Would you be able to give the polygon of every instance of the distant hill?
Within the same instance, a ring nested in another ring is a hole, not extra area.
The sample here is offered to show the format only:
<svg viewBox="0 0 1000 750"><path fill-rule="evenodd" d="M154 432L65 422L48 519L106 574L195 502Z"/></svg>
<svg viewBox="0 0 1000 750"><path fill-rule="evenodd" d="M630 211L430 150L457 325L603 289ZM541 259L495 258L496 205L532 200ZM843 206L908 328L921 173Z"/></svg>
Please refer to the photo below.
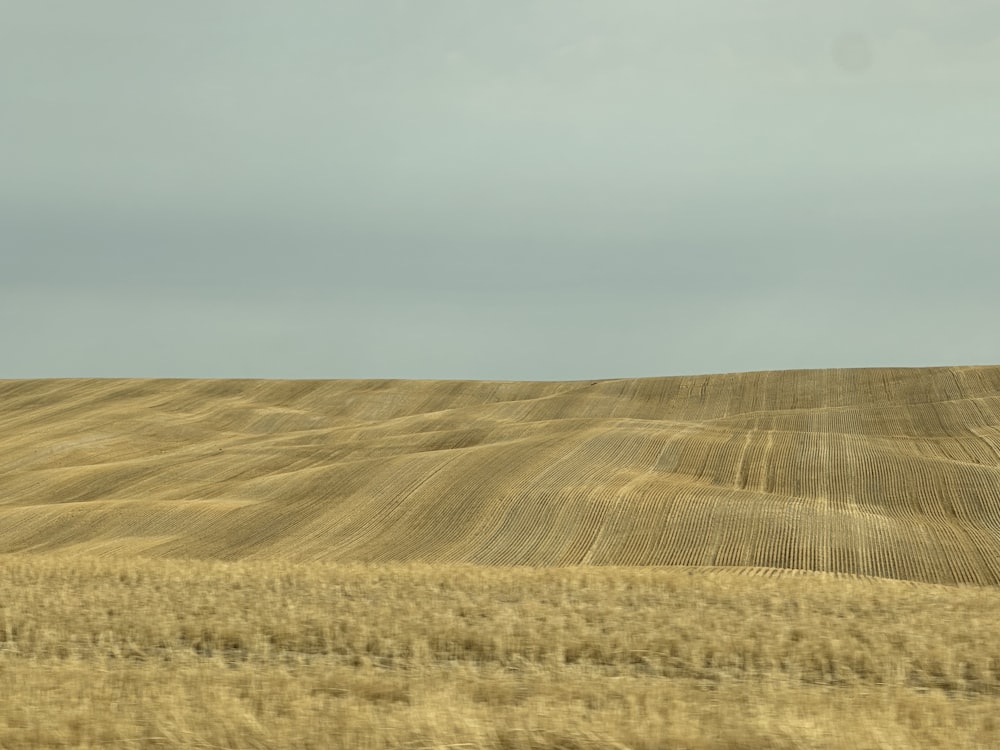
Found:
<svg viewBox="0 0 1000 750"><path fill-rule="evenodd" d="M682 565L786 568L941 582L1000 584L1000 367L818 370L571 382L146 380L0 380L0 552L31 551L191 558L459 562L498 565Z"/></svg>

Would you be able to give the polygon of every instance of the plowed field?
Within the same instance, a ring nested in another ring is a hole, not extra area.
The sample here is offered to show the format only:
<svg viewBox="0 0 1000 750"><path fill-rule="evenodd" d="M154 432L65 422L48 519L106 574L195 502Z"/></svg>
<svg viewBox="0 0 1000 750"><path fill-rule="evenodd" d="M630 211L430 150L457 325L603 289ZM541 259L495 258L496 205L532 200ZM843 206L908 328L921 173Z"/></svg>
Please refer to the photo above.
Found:
<svg viewBox="0 0 1000 750"><path fill-rule="evenodd" d="M1000 367L821 370L571 382L125 380L0 380L0 551L147 557L387 563L393 561L527 566L668 565L816 571L938 583L1000 584Z"/></svg>

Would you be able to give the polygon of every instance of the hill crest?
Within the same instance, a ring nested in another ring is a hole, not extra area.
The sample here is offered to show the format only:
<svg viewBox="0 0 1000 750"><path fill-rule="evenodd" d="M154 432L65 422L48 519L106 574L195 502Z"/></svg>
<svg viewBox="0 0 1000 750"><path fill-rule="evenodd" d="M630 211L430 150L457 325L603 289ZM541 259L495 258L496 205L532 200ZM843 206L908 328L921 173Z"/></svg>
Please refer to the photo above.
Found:
<svg viewBox="0 0 1000 750"><path fill-rule="evenodd" d="M556 382L367 380L0 380L0 553L26 551L197 558L455 562L500 565L702 565L799 569L938 582L1000 583L1000 366L775 371L698 376Z"/></svg>

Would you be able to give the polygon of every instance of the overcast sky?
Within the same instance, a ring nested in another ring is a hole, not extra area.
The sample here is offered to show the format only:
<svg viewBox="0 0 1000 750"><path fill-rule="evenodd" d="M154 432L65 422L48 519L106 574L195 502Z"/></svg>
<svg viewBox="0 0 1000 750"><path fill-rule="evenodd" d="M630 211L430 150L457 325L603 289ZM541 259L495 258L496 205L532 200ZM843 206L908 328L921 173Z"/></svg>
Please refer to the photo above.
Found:
<svg viewBox="0 0 1000 750"><path fill-rule="evenodd" d="M1000 3L947 0L820 3L730 0L449 0L271 1L0 0L0 377L88 376L571 379L793 368L1000 363Z"/></svg>

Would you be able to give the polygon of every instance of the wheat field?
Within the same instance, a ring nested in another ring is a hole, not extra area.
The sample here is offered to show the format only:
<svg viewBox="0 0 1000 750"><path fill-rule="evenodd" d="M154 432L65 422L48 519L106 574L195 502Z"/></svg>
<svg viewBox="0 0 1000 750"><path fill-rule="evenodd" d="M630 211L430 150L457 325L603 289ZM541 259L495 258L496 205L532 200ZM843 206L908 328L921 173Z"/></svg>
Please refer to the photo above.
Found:
<svg viewBox="0 0 1000 750"><path fill-rule="evenodd" d="M507 748L1000 747L1000 438L1000 367L792 371L572 382L119 380L0 380L0 747Z"/></svg>

